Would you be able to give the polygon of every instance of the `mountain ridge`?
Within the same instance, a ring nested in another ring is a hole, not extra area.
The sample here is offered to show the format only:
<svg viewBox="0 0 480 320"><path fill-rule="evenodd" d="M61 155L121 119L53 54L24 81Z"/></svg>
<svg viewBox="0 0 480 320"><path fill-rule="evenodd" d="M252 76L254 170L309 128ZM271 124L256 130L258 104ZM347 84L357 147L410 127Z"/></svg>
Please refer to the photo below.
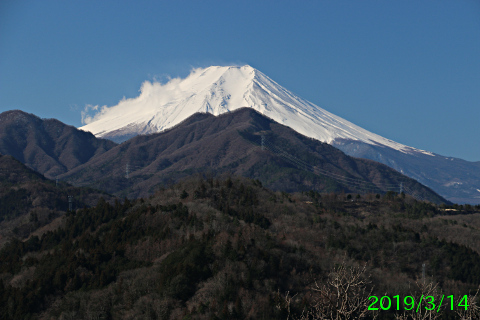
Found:
<svg viewBox="0 0 480 320"><path fill-rule="evenodd" d="M217 115L244 107L250 107L280 123L288 126L298 132L321 141L329 143L339 138L347 138L371 144L385 145L404 152L421 152L432 155L426 151L406 146L372 133L313 104L289 91L255 68L246 65L239 67L226 67L214 66L203 69L194 69L190 75L184 79L173 79L164 85L157 83L144 82L139 97L130 99L124 99L117 105L109 108L105 107L94 117L89 119L89 123L79 128L93 133L97 136L119 141L118 136L127 132L141 134L160 132L180 122L196 112L204 112Z"/></svg>
<svg viewBox="0 0 480 320"><path fill-rule="evenodd" d="M26 238L31 232L61 216L69 209L69 196L72 201L72 209L87 206L94 206L101 197L111 201L113 197L103 192L86 188L78 188L67 184L61 181L56 182L46 178L40 173L29 168L11 155L0 155L0 248L12 237Z"/></svg>
<svg viewBox="0 0 480 320"><path fill-rule="evenodd" d="M446 201L436 197L432 191L413 180L381 164L368 160L351 158L332 146L303 135L284 125L280 124L251 108L243 108L216 116L205 114L196 114L174 127L160 133L137 136L111 149L105 153L94 157L88 162L64 174L60 177L76 185L88 185L121 196L137 197L146 195L145 190L153 190L158 184L163 185L169 181L174 182L193 173L229 174L238 175L260 180L266 187L289 192L314 189L324 191L379 192L383 193L389 190L385 185L392 186L400 193L400 183L405 181L405 186L417 191L430 200L437 202Z"/></svg>
<svg viewBox="0 0 480 320"><path fill-rule="evenodd" d="M335 146L351 156L367 158L387 165L423 183L452 201L475 204L480 203L480 177L479 162L466 162L459 166L448 157L404 145L370 132L315 105L289 91L259 71L249 66L233 67L212 66L204 69L195 69L184 79L175 78L165 84L144 82L138 98L124 99L115 106L102 108L96 116L87 118L89 123L79 129L89 130L98 136L120 142L138 135L162 131L180 122L196 112L207 112L216 115L243 107L249 107L282 124L286 125L304 135Z"/></svg>
<svg viewBox="0 0 480 320"><path fill-rule="evenodd" d="M43 174L48 178L53 179L57 176L68 171L81 164L86 162L96 154L102 153L116 145L115 143L109 140L101 139L96 138L92 133L79 130L73 126L67 125L55 119L42 119L35 115L18 110L13 110L0 113L0 153L7 155L11 155L29 167Z"/></svg>
<svg viewBox="0 0 480 320"><path fill-rule="evenodd" d="M352 141L338 140L331 144L351 156L369 159L382 163L428 186L451 201L457 203L480 204L480 161L476 162L472 162L457 158L438 155L430 158L426 161L424 155L419 154L415 155L396 152L395 150L379 146L368 145L357 141Z"/></svg>

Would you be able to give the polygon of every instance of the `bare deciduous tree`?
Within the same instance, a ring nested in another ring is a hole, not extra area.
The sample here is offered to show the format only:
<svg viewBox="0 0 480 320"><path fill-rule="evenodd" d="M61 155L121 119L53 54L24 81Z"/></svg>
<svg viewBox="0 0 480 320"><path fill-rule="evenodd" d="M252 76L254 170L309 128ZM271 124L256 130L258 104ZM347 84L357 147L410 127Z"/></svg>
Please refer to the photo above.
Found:
<svg viewBox="0 0 480 320"><path fill-rule="evenodd" d="M406 319L419 320L427 319L431 320L435 319L440 318L441 314L437 309L436 303L442 295L441 291L438 286L438 284L431 281L424 281L418 280L416 284L419 290L417 296L412 296L412 306L411 310L404 310L404 312L400 314L395 314L395 319L400 320L408 320Z"/></svg>
<svg viewBox="0 0 480 320"><path fill-rule="evenodd" d="M466 300L461 300L465 297L461 296L460 296L457 302L457 306L461 304L465 305L468 304L468 307L463 308L459 306L456 310L456 312L459 317L459 319L466 320L473 320L480 319L480 308L478 300L478 295L480 288L480 287L479 287L474 295L467 295L467 296Z"/></svg>
<svg viewBox="0 0 480 320"><path fill-rule="evenodd" d="M372 293L372 289L367 288L370 283L369 278L365 275L366 265L362 267L348 267L343 263L338 266L329 274L327 282L324 284L315 283L315 287L311 289L318 293L319 297L310 313L315 319L360 319L366 317L368 313L373 312L368 310L369 302L369 297Z"/></svg>
<svg viewBox="0 0 480 320"><path fill-rule="evenodd" d="M362 319L368 316L374 319L379 315L374 311L368 310L369 302L369 298L372 294L374 288L369 288L370 282L369 278L366 274L366 264L362 267L347 267L344 262L331 271L325 283L320 283L316 281L311 289L316 297L313 305L309 308L304 310L298 320L305 320L310 319L314 320L321 319L339 320L356 319ZM290 314L290 303L294 297L290 297L287 291L284 304L287 309L289 315L288 319L293 318Z"/></svg>

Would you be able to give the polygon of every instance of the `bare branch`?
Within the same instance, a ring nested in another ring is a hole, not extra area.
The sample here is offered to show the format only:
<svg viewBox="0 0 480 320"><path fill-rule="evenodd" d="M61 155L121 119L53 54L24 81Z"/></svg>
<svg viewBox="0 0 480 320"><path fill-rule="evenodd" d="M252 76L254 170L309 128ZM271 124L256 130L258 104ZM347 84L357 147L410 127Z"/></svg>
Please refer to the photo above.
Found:
<svg viewBox="0 0 480 320"><path fill-rule="evenodd" d="M478 299L478 295L480 288L479 286L474 295L466 295L466 299L463 300L465 296L460 296L457 302L457 306L456 312L460 319L465 320L469 320L480 319L480 308ZM464 305L464 306L468 304L468 307L464 308L460 306L460 304Z"/></svg>
<svg viewBox="0 0 480 320"><path fill-rule="evenodd" d="M315 281L313 287L309 289L316 295L314 303L309 309L304 310L298 320L337 319L335 320L345 319L362 319L368 316L375 319L378 314L368 310L369 302L369 298L373 292L373 288L368 289L370 282L369 278L366 274L366 265L359 267L347 267L344 261L331 271L325 283L320 283ZM288 294L284 300L291 304L291 299L288 301ZM290 309L288 309L290 320Z"/></svg>

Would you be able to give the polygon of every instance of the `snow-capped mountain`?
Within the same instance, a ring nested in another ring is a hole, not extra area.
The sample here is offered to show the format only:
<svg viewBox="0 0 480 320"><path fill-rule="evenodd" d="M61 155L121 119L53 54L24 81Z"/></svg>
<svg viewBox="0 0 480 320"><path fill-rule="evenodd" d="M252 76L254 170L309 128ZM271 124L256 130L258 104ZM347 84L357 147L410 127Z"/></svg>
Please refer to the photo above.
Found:
<svg viewBox="0 0 480 320"><path fill-rule="evenodd" d="M118 105L104 109L94 117L89 119L89 123L79 129L92 132L95 136L120 141L133 135L159 132L176 125L193 114L199 112L217 115L244 107L252 108L278 122L287 126L304 135L330 144L336 139L344 139L360 141L369 144L387 146L403 152L427 152L406 146L387 139L361 128L295 95L256 69L247 65L240 67L226 67L214 66L204 69L195 69L186 79L174 79L165 84L145 82L142 86L140 95L136 98L122 100Z"/></svg>
<svg viewBox="0 0 480 320"><path fill-rule="evenodd" d="M287 126L304 135L333 145L350 155L379 161L413 178L430 187L451 201L458 202L480 203L480 162L472 162L440 156L430 152L403 145L370 132L315 105L297 96L280 85L258 70L247 65L242 67L232 66L228 67L214 66L203 69L195 69L185 79L175 78L165 84L144 82L139 97L121 100L116 106L99 108L94 107L98 112L93 116L84 116L86 125L79 129L92 132L95 136L122 142L136 135L160 132L178 124L190 116L199 112L217 115L245 107L252 108L277 122Z"/></svg>

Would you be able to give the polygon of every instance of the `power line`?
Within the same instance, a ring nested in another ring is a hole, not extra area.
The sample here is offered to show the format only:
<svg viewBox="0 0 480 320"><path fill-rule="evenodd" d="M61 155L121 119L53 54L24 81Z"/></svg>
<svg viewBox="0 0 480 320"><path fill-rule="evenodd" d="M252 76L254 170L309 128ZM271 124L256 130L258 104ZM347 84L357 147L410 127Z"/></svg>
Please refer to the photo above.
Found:
<svg viewBox="0 0 480 320"><path fill-rule="evenodd" d="M262 150L266 149L278 155L289 162L302 169L313 173L317 175L321 175L326 176L344 184L351 186L355 186L355 188L366 191L378 189L382 190L391 191L398 191L399 189L403 190L403 183L400 184L400 186L397 184L391 184L379 183L375 184L371 182L364 180L353 178L347 177L327 171L312 165L299 158L288 152L274 145L265 139L262 134Z"/></svg>
<svg viewBox="0 0 480 320"><path fill-rule="evenodd" d="M354 187L355 189L364 191L366 193L380 190L381 191L392 191L401 193L405 191L417 199L424 201L426 199L417 192L414 192L406 186L404 185L403 181L398 184L392 183L383 183L381 182L375 183L362 179L345 176L331 172L309 163L297 157L291 153L275 145L268 140L263 132L260 135L260 142L261 150L268 150L301 169L312 173L318 176L325 176L350 187ZM125 178L129 179L131 173L140 170L142 174L153 174L158 172L158 170L154 168L147 169L148 166L131 166L130 163L126 163L125 168ZM257 147L260 144L246 139ZM56 182L58 186L58 177ZM88 185L88 183L84 183L84 185Z"/></svg>

